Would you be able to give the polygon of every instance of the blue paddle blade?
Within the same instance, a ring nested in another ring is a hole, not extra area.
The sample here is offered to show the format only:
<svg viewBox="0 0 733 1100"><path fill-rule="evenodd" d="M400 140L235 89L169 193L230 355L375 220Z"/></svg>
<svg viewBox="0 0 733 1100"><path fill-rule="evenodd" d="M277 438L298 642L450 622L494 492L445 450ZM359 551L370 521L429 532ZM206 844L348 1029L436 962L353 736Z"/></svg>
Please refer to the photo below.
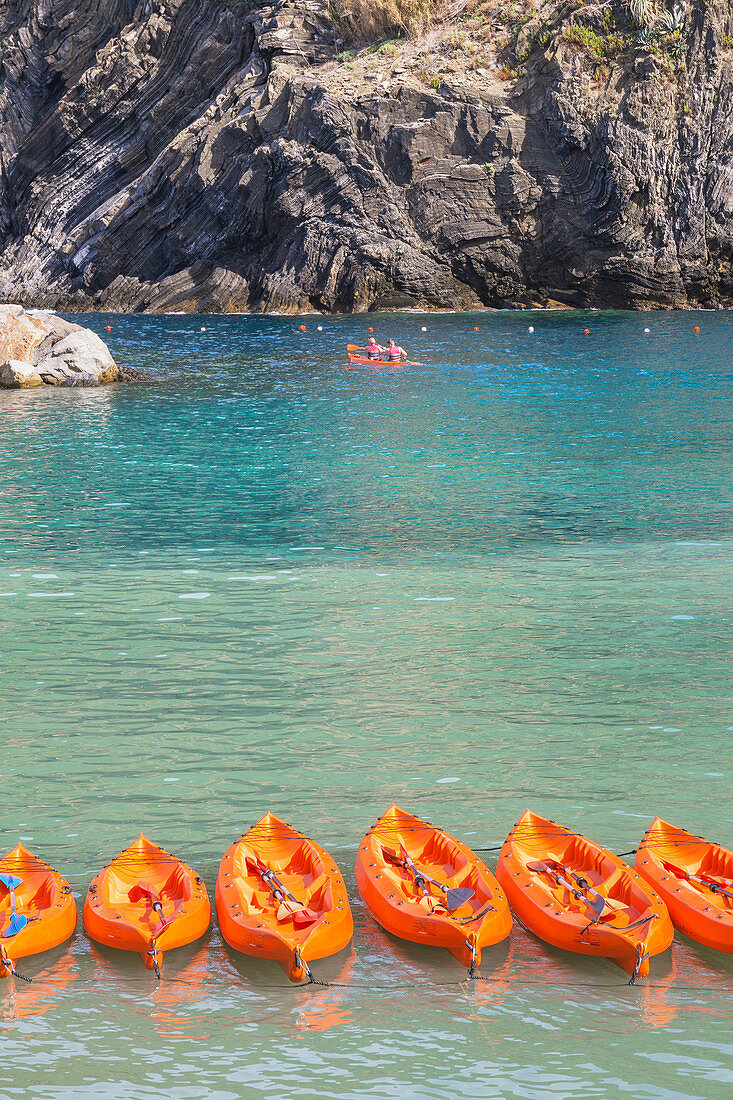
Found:
<svg viewBox="0 0 733 1100"><path fill-rule="evenodd" d="M16 934L22 930L28 924L28 918L23 914L16 914L11 917L9 924L2 930L2 938L8 938Z"/></svg>
<svg viewBox="0 0 733 1100"><path fill-rule="evenodd" d="M10 875L0 875L0 880L9 890L13 890L22 884L22 878Z"/></svg>

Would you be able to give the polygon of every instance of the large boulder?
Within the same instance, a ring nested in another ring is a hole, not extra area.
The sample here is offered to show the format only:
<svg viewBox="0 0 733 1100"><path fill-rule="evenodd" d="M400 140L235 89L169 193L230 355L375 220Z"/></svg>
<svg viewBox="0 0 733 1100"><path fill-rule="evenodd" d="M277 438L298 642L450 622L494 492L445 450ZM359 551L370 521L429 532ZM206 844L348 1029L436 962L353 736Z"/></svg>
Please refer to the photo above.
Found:
<svg viewBox="0 0 733 1100"><path fill-rule="evenodd" d="M38 317L24 312L22 307L13 305L0 305L0 363L12 360L24 362L30 361L33 352L46 335L46 329Z"/></svg>
<svg viewBox="0 0 733 1100"><path fill-rule="evenodd" d="M15 388L45 384L56 385L99 385L114 381L119 375L119 370L104 341L92 331L49 312L39 310L25 311L17 305L0 305L0 387Z"/></svg>
<svg viewBox="0 0 733 1100"><path fill-rule="evenodd" d="M0 385L4 388L26 388L43 385L43 380L32 364L15 359L10 359L0 364Z"/></svg>
<svg viewBox="0 0 733 1100"><path fill-rule="evenodd" d="M86 375L94 378L94 385L114 381L118 374L118 368L107 347L100 337L89 330L80 328L52 344L46 356L37 363L37 370L44 381L55 384L62 378L68 378L74 375Z"/></svg>

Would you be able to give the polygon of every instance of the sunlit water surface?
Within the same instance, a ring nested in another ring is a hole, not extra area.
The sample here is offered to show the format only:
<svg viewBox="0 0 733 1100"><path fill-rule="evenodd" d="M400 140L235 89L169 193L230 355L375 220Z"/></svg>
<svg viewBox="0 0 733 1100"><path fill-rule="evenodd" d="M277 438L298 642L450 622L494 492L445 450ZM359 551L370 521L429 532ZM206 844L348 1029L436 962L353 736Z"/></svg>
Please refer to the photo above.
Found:
<svg viewBox="0 0 733 1100"><path fill-rule="evenodd" d="M152 371L159 385L0 393L0 654L4 724L2 845L23 841L69 877L81 904L91 874L142 831L201 869L211 893L222 850L268 808L329 846L346 875L356 918L354 949L315 967L332 988L292 988L276 965L235 956L214 927L201 945L167 956L160 986L134 957L93 948L80 927L70 947L24 963L34 983L2 982L0 1096L213 1097L703 1097L731 1095L733 960L679 937L635 989L616 966L547 949L517 925L509 941L487 952L477 984L448 955L391 940L365 915L351 870L360 836L393 800L481 848L495 847L528 804L622 852L634 848L653 814L732 845L730 661L731 315L588 314L372 317L379 338L394 334L423 365L381 372L345 366L344 344L365 335L367 319L295 319L91 317L120 362Z"/></svg>

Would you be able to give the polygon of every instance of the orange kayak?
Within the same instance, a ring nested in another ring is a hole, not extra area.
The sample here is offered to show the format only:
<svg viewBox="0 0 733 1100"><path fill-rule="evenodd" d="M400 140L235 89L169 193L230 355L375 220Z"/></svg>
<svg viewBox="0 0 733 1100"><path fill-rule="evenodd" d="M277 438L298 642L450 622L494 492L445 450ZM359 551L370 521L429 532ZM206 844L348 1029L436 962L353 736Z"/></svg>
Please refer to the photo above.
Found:
<svg viewBox="0 0 733 1100"><path fill-rule="evenodd" d="M19 845L0 860L0 978L15 973L14 961L56 947L71 936L76 927L77 911L69 883L47 864Z"/></svg>
<svg viewBox="0 0 733 1100"><path fill-rule="evenodd" d="M516 916L541 939L557 947L581 954L612 958L635 979L637 975L648 975L650 957L665 950L672 941L674 931L667 909L660 897L620 858L586 838L527 810L511 831L501 850L497 874Z"/></svg>
<svg viewBox="0 0 733 1100"><path fill-rule="evenodd" d="M657 891L667 905L675 927L695 941L718 950L733 953L733 852L671 825L657 817L646 832L637 852L635 866L644 879Z"/></svg>
<svg viewBox="0 0 733 1100"><path fill-rule="evenodd" d="M146 968L154 970L159 978L162 952L193 942L204 934L210 923L211 907L203 881L191 868L142 835L94 877L89 887L83 913L84 925L91 938L108 946L140 953Z"/></svg>
<svg viewBox="0 0 733 1100"><path fill-rule="evenodd" d="M446 833L393 804L367 833L360 845L355 868L357 885L369 911L380 925L394 935L413 942L443 947L471 971L480 963L482 947L497 943L508 936L513 923L506 898L494 876L468 847Z"/></svg>
<svg viewBox="0 0 733 1100"><path fill-rule="evenodd" d="M269 812L229 848L222 858L216 884L215 903L221 931L228 944L245 954L277 961L293 983L312 976L308 963L332 955L348 945L353 933L353 920L343 878L331 856L315 842Z"/></svg>
<svg viewBox="0 0 733 1100"><path fill-rule="evenodd" d="M366 356L348 353L349 363L356 365L366 365L374 367L391 367L401 365L406 365L405 359L391 360L381 360L370 359Z"/></svg>

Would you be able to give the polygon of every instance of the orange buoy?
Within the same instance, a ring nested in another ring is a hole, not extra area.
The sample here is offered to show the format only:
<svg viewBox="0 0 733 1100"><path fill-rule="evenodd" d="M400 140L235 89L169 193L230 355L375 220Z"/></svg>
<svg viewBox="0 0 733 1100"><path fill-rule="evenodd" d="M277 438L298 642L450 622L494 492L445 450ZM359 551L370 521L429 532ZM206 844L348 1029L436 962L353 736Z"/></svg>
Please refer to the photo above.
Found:
<svg viewBox="0 0 733 1100"><path fill-rule="evenodd" d="M497 877L516 916L538 937L551 945L584 955L611 958L634 978L649 973L649 957L665 950L673 939L674 929L666 906L657 893L620 858L586 838L528 810L512 829L502 848L498 864Z"/></svg>
<svg viewBox="0 0 733 1100"><path fill-rule="evenodd" d="M108 324L106 327L106 331L111 331L111 325Z"/></svg>
<svg viewBox="0 0 733 1100"><path fill-rule="evenodd" d="M89 887L83 912L84 925L91 938L108 946L140 953L146 968L155 970L159 977L162 952L191 943L204 934L210 924L211 908L203 881L191 868L141 834L138 839L95 876Z"/></svg>
<svg viewBox="0 0 733 1100"><path fill-rule="evenodd" d="M591 331L587 328L585 329L584 330L584 334L589 334L590 332Z"/></svg>
<svg viewBox="0 0 733 1100"><path fill-rule="evenodd" d="M56 947L71 936L76 926L77 914L75 902L68 882L47 864L19 844L0 860L0 873L5 881L0 881L0 978L13 974L15 960Z"/></svg>
<svg viewBox="0 0 733 1100"><path fill-rule="evenodd" d="M509 936L512 920L506 898L494 876L468 847L450 835L393 804L367 833L360 845L355 868L358 888L371 914L381 926L394 935L413 942L443 947L464 965L472 969L480 963L482 947L497 943Z"/></svg>
<svg viewBox="0 0 733 1100"><path fill-rule="evenodd" d="M699 326L695 326L695 332L700 332L700 328Z"/></svg>
<svg viewBox="0 0 733 1100"><path fill-rule="evenodd" d="M353 935L353 919L343 878L334 861L319 845L269 812L228 849L222 858L216 884L215 900L217 916L224 939L235 949L251 956L266 958L279 963L291 981L299 981L310 976L308 962L330 956L348 945Z"/></svg>
<svg viewBox="0 0 733 1100"><path fill-rule="evenodd" d="M306 331L306 326L302 324L299 327L300 331Z"/></svg>
<svg viewBox="0 0 733 1100"><path fill-rule="evenodd" d="M695 941L724 952L733 953L733 851L691 834L656 817L645 834L637 851L635 868L658 893L667 906L675 927Z"/></svg>
<svg viewBox="0 0 733 1100"><path fill-rule="evenodd" d="M474 329L475 332L478 332L479 330L478 326L475 326Z"/></svg>
<svg viewBox="0 0 733 1100"><path fill-rule="evenodd" d="M369 333L372 333L373 331L373 327L369 327L368 330Z"/></svg>

